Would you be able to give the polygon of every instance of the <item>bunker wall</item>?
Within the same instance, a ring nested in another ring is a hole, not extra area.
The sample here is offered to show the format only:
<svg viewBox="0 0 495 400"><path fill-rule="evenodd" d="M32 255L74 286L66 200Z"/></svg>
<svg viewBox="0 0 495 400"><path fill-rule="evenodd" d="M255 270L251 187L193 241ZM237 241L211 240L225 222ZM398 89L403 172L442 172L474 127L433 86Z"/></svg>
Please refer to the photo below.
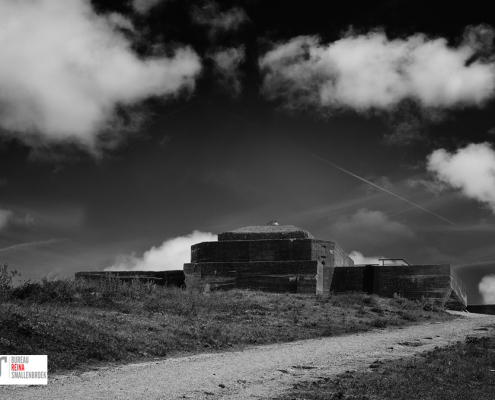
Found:
<svg viewBox="0 0 495 400"><path fill-rule="evenodd" d="M184 264L184 270L186 278L186 287L203 291L224 290L236 288L258 290L283 293L287 292L291 293L304 292L315 293L317 261L253 261L251 262L225 262L191 263Z"/></svg>
<svg viewBox="0 0 495 400"><path fill-rule="evenodd" d="M117 279L121 281L129 282L133 280L137 280L141 282L149 282L164 286L166 285L182 287L185 283L185 278L184 271L180 270L172 270L168 271L91 271L75 272L75 279L101 280L108 279Z"/></svg>
<svg viewBox="0 0 495 400"><path fill-rule="evenodd" d="M374 269L374 288L373 292L381 296L388 297L392 297L394 293L410 299L415 299L419 300L423 297L446 302L452 291L451 282L451 269L450 265L411 265L409 266L376 266Z"/></svg>
<svg viewBox="0 0 495 400"><path fill-rule="evenodd" d="M206 262L227 262L250 261L269 261L312 260L312 240L297 239L295 240L245 240L214 242L204 242L191 246L191 263Z"/></svg>
<svg viewBox="0 0 495 400"><path fill-rule="evenodd" d="M424 265L392 266L360 266L330 268L318 265L317 294L328 294L332 292L347 292L352 291L374 293L384 297L391 297L396 294L409 299L418 300L425 298L432 299L452 309L463 309L467 304L467 297L462 283L455 274L450 265Z"/></svg>

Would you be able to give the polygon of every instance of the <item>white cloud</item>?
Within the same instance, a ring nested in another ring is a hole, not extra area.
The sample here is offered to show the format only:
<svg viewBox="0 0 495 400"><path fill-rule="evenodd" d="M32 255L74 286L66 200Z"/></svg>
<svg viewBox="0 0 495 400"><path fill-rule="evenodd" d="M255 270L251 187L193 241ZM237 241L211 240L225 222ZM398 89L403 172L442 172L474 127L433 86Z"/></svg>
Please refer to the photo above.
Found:
<svg viewBox="0 0 495 400"><path fill-rule="evenodd" d="M342 217L332 226L332 230L337 237L350 238L355 242L377 245L387 245L405 239L410 239L414 237L414 234L407 226L400 222L391 220L383 213L379 211L371 211L363 208L359 210L353 215L349 217Z"/></svg>
<svg viewBox="0 0 495 400"><path fill-rule="evenodd" d="M207 1L203 7L194 7L192 11L192 16L193 20L196 24L205 26L209 28L209 32L210 38L214 39L218 33L238 30L243 24L250 20L243 9L238 7L234 7L226 11L221 12L218 4L214 1Z"/></svg>
<svg viewBox="0 0 495 400"><path fill-rule="evenodd" d="M433 193L436 196L440 196L438 195L448 187L442 182L437 182L424 179L416 178L412 178L405 181L406 186L410 188L417 189L415 188L423 189L427 192Z"/></svg>
<svg viewBox="0 0 495 400"><path fill-rule="evenodd" d="M96 14L89 0L2 0L0 4L0 45L2 52L0 63L0 127L31 144L40 144L72 141L91 150L98 148L100 131L110 128L117 121L116 106L131 106L151 96L171 97L178 94L180 90L194 88L194 79L200 70L199 56L188 47L177 48L173 57L140 58L132 51L130 40L122 33L121 28L132 29L130 21L115 15Z"/></svg>
<svg viewBox="0 0 495 400"><path fill-rule="evenodd" d="M153 247L144 253L142 257L137 257L135 254L119 256L116 262L112 266L105 269L107 271L130 270L149 271L172 270L179 270L183 269L183 264L191 261L191 246L201 242L212 241L216 241L218 237L214 234L206 232L202 232L195 230L191 234L167 240L160 247Z"/></svg>
<svg viewBox="0 0 495 400"><path fill-rule="evenodd" d="M240 77L239 65L245 60L245 49L243 45L236 48L233 47L216 51L208 54L208 55L214 62L215 70L220 79L220 84L231 93L233 97L237 97L241 93L242 89Z"/></svg>
<svg viewBox="0 0 495 400"><path fill-rule="evenodd" d="M14 217L14 213L10 210L8 210L2 209L0 207L0 229L3 229L8 226L11 221L12 221Z"/></svg>
<svg viewBox="0 0 495 400"><path fill-rule="evenodd" d="M495 30L489 25L485 24L481 24L476 26L470 26L466 27L463 37L463 44L468 46L472 48L476 51L479 56L490 56L493 50L493 44L495 37Z"/></svg>
<svg viewBox="0 0 495 400"><path fill-rule="evenodd" d="M429 171L433 173L438 180L447 184L456 189L460 189L463 195L470 198L475 199L486 204L495 212L495 152L489 143L481 143L479 144L471 144L452 153L450 153L443 149L436 150L429 155L427 167Z"/></svg>
<svg viewBox="0 0 495 400"><path fill-rule="evenodd" d="M132 3L133 7L138 13L142 14L146 14L154 7L159 3L166 0L133 0Z"/></svg>
<svg viewBox="0 0 495 400"><path fill-rule="evenodd" d="M495 304L495 275L491 274L492 275L487 275L483 277L478 286L479 290L483 297L483 300L484 304Z"/></svg>
<svg viewBox="0 0 495 400"><path fill-rule="evenodd" d="M386 258L382 256L376 256L368 257L364 256L361 252L356 251L352 251L349 255L349 257L353 260L355 265L362 264L380 264L382 263L378 260L381 258Z"/></svg>
<svg viewBox="0 0 495 400"><path fill-rule="evenodd" d="M13 211L5 209L0 208L0 230L4 229L11 225L22 226L28 226L35 225L35 220L30 214L26 214L23 218L15 215Z"/></svg>
<svg viewBox="0 0 495 400"><path fill-rule="evenodd" d="M471 34L483 31L494 32L490 26L470 27L470 37L457 47L450 47L445 38L429 38L423 34L416 34L405 39L389 40L384 32L376 31L363 35L351 33L330 44L323 44L317 36L301 36L276 45L260 59L259 63L264 73L263 93L270 99L281 98L289 109L305 107L316 107L327 112L333 109L350 108L362 112L372 110L391 110L405 99L412 99L425 108L449 108L469 105L480 106L494 95L495 83L495 62L475 57L485 45L487 34Z"/></svg>
<svg viewBox="0 0 495 400"><path fill-rule="evenodd" d="M135 31L132 21L121 14L117 13L112 13L108 15L108 19L115 27L123 30L127 30L133 32Z"/></svg>

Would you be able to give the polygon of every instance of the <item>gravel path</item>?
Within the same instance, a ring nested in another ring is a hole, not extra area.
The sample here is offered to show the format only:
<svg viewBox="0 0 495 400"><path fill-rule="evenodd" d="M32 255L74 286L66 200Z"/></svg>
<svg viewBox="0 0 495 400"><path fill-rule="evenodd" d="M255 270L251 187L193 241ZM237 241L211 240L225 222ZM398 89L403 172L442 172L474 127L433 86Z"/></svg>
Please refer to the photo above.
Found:
<svg viewBox="0 0 495 400"><path fill-rule="evenodd" d="M409 356L441 346L445 346L470 336L480 336L495 333L495 316L476 314L463 314L461 318L443 323L434 323L403 328L378 330L345 336L307 340L290 343L254 347L243 351L199 355L102 369L77 376L52 376L47 387L0 387L0 399L64 399L188 399L252 399L269 398L281 393L298 380L304 381L369 367L377 359L383 360Z"/></svg>

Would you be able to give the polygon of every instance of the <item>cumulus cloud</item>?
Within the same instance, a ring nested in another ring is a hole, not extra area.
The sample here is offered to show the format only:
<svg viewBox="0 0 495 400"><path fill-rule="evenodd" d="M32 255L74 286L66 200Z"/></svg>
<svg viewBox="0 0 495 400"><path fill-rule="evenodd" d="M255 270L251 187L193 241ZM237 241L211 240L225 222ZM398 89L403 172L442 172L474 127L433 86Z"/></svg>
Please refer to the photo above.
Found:
<svg viewBox="0 0 495 400"><path fill-rule="evenodd" d="M11 225L24 226L30 226L35 224L34 218L29 214L24 217L20 217L15 215L11 210L0 208L0 230L4 229Z"/></svg>
<svg viewBox="0 0 495 400"><path fill-rule="evenodd" d="M3 229L8 226L11 221L13 220L14 216L13 212L11 210L7 210L3 209L0 208L0 229Z"/></svg>
<svg viewBox="0 0 495 400"><path fill-rule="evenodd" d="M164 0L133 0L132 3L133 7L135 11L141 14L147 14L151 9Z"/></svg>
<svg viewBox="0 0 495 400"><path fill-rule="evenodd" d="M143 271L178 270L183 269L183 264L190 262L191 246L200 242L215 241L218 239L217 235L207 232L203 232L195 230L191 234L170 239L166 241L159 247L153 247L144 253L142 257L138 257L134 254L128 255L121 255L112 266L106 268L105 271L113 271L132 270Z"/></svg>
<svg viewBox="0 0 495 400"><path fill-rule="evenodd" d="M242 25L249 21L249 18L243 9L238 7L234 7L226 11L222 12L218 4L214 1L208 1L201 7L194 7L192 10L192 16L193 20L196 24L208 27L210 39L214 39L219 33L238 30Z"/></svg>
<svg viewBox="0 0 495 400"><path fill-rule="evenodd" d="M407 226L400 222L391 220L382 211L371 211L363 208L359 210L353 215L349 217L342 217L332 226L332 230L337 237L352 237L354 241L359 241L363 243L378 245L389 244L405 239L410 239L414 237L414 234Z"/></svg>
<svg viewBox="0 0 495 400"><path fill-rule="evenodd" d="M116 28L133 32L135 31L132 21L121 14L117 13L112 13L107 16L109 17L108 18L109 22L113 24Z"/></svg>
<svg viewBox="0 0 495 400"><path fill-rule="evenodd" d="M478 57L491 57L491 53L493 52L493 44L495 37L495 30L490 26L485 24L481 24L476 26L467 26L464 32L462 44L467 46L473 49Z"/></svg>
<svg viewBox="0 0 495 400"><path fill-rule="evenodd" d="M445 183L441 182L424 179L418 178L410 178L405 181L405 185L410 188L417 189L417 188L425 190L425 191L434 194L437 198L441 192L448 188Z"/></svg>
<svg viewBox="0 0 495 400"><path fill-rule="evenodd" d="M233 47L219 50L214 52L210 52L208 55L213 61L216 74L218 75L220 84L235 97L239 96L242 90L239 67L245 58L245 49L243 45L238 47Z"/></svg>
<svg viewBox="0 0 495 400"><path fill-rule="evenodd" d="M102 131L107 131L118 122L117 108L129 107L151 96L169 97L176 95L183 89L193 89L195 76L200 72L199 56L189 47L178 47L172 57L163 56L144 59L136 55L131 48L130 40L121 29L133 29L130 21L115 14L108 15L96 14L89 0L5 0L0 3L0 44L2 51L0 62L0 126L11 135L15 135L30 144L71 142L93 150L99 146Z"/></svg>
<svg viewBox="0 0 495 400"><path fill-rule="evenodd" d="M381 258L386 258L382 256L376 256L368 257L364 256L361 252L356 251L352 251L349 255L349 257L353 260L355 265L362 264L380 264L382 263L378 260Z"/></svg>
<svg viewBox="0 0 495 400"><path fill-rule="evenodd" d="M484 304L495 304L495 275L491 274L492 275L487 275L482 278L478 286L479 290L483 297Z"/></svg>
<svg viewBox="0 0 495 400"><path fill-rule="evenodd" d="M450 47L445 38L431 38L419 33L404 39L389 40L383 31L375 31L360 35L351 32L333 43L323 44L318 36L300 36L285 42L278 43L260 59L259 63L264 73L263 92L268 99L281 98L287 108L315 107L326 112L336 109L352 109L362 112L373 110L391 110L404 100L411 99L424 108L447 108L467 106L481 106L494 95L495 83L495 65L493 60L481 56L481 49L486 50L487 37L493 32L493 28L487 26L470 27L468 37L458 47Z"/></svg>
<svg viewBox="0 0 495 400"><path fill-rule="evenodd" d="M438 181L460 190L463 195L470 198L475 199L487 205L495 212L495 152L489 143L481 143L479 144L471 144L452 153L450 153L444 149L435 150L428 158L427 165L427 169L434 174Z"/></svg>

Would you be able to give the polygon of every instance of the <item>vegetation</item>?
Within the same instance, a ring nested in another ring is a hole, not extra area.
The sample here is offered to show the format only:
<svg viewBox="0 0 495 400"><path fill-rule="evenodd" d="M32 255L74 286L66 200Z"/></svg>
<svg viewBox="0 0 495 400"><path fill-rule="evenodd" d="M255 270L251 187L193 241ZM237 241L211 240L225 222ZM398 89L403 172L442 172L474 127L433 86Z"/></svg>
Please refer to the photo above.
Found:
<svg viewBox="0 0 495 400"><path fill-rule="evenodd" d="M8 299L13 288L13 282L15 277L21 276L22 275L15 270L11 271L8 270L8 264L6 263L2 266L0 266L0 301Z"/></svg>
<svg viewBox="0 0 495 400"><path fill-rule="evenodd" d="M412 399L435 400L470 399L490 400L495 397L495 336L478 338L470 338L464 343L458 343L449 347L435 350L416 357L407 359L373 364L372 372L348 373L314 382L299 383L287 394L277 400L338 400L408 400Z"/></svg>
<svg viewBox="0 0 495 400"><path fill-rule="evenodd" d="M138 282L124 283L118 280L93 281L60 279L35 282L28 281L15 287L6 269L1 275L0 320L0 354L49 354L49 371L61 371L104 362L132 362L183 354L239 348L246 345L263 344L351 333L389 326L397 326L436 320L445 320L453 317L438 309L430 301L414 302L398 297L390 299L359 293L334 295L324 298L315 295L281 294L236 290L206 294L172 287L164 287Z"/></svg>

